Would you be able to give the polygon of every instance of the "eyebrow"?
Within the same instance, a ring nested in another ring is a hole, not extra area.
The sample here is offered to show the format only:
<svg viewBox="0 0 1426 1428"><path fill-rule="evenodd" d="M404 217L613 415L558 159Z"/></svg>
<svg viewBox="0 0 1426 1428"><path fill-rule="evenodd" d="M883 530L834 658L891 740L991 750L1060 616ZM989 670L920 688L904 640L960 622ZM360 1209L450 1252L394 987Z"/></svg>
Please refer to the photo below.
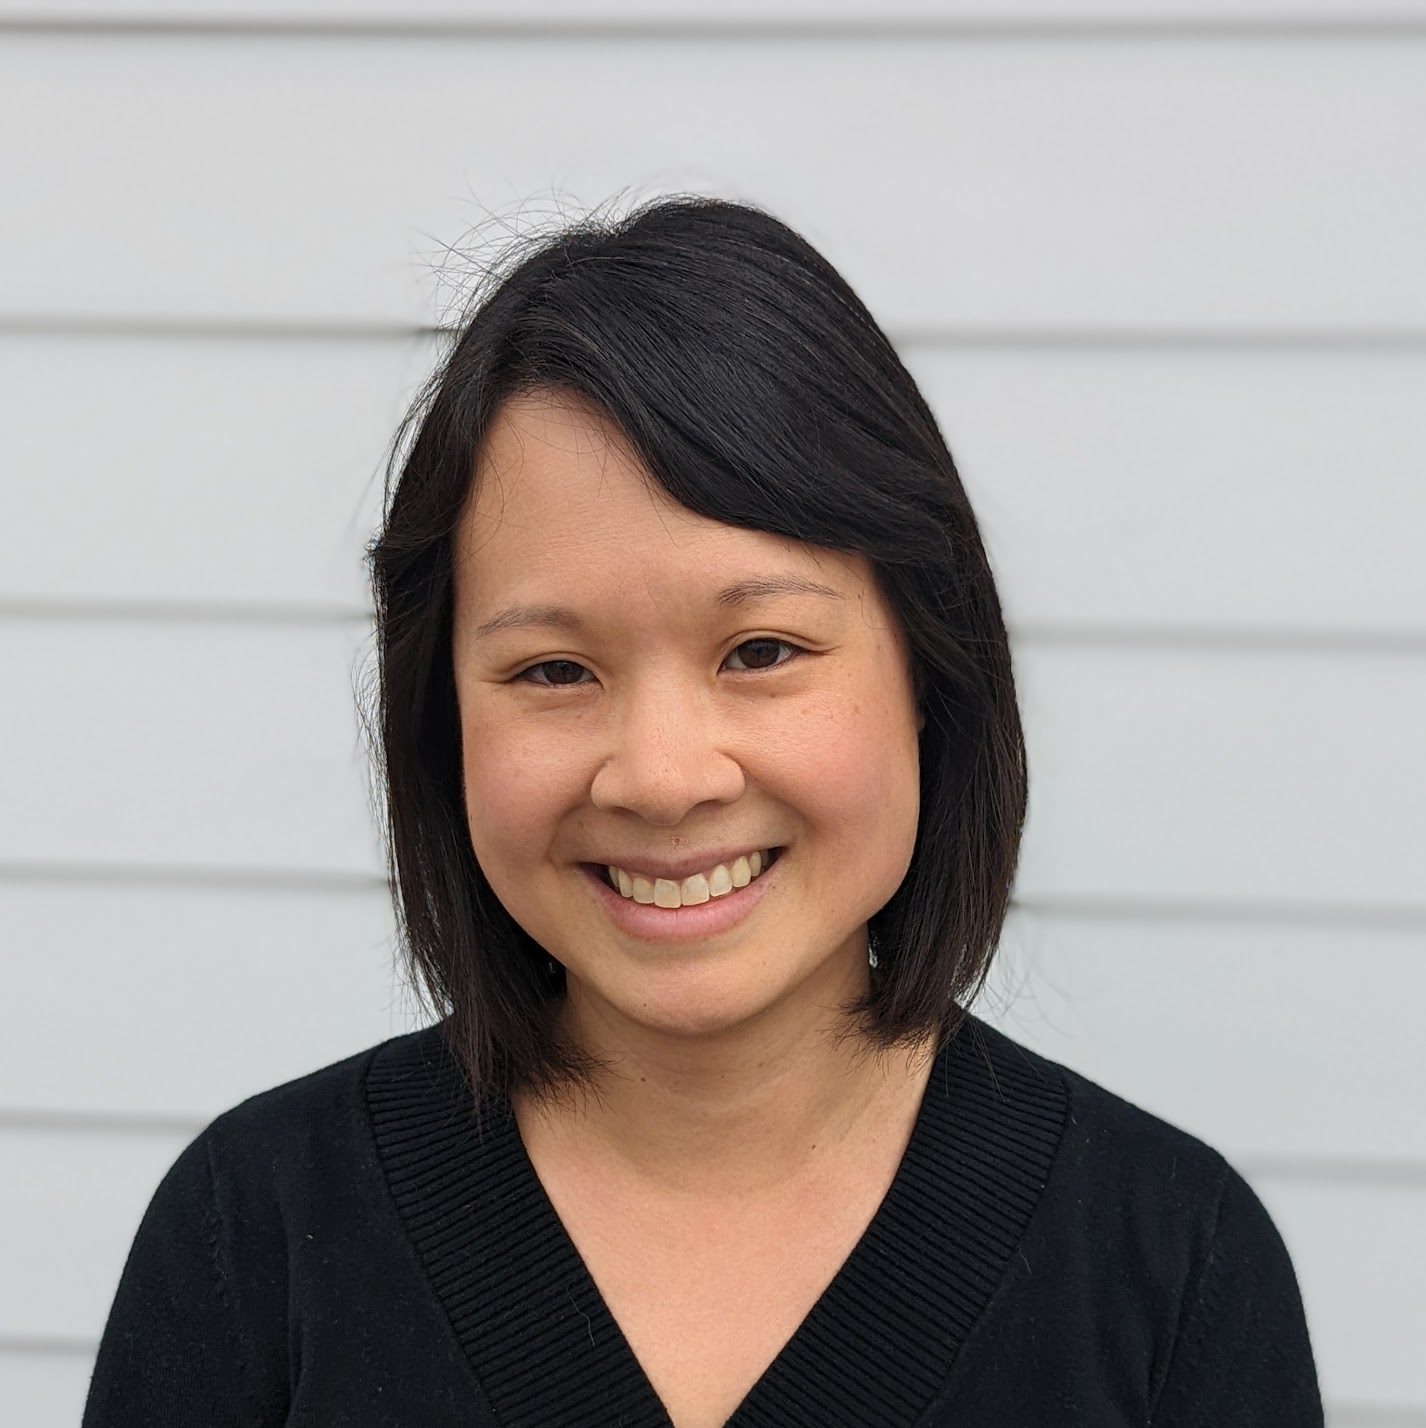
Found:
<svg viewBox="0 0 1426 1428"><path fill-rule="evenodd" d="M713 603L723 608L736 608L751 602L783 596L816 596L845 599L842 591L802 576L791 574L743 580L729 585L715 595ZM475 639L482 639L499 632L517 628L549 628L571 633L583 633L586 628L585 621L570 608L552 604L510 605L481 624L475 631Z"/></svg>

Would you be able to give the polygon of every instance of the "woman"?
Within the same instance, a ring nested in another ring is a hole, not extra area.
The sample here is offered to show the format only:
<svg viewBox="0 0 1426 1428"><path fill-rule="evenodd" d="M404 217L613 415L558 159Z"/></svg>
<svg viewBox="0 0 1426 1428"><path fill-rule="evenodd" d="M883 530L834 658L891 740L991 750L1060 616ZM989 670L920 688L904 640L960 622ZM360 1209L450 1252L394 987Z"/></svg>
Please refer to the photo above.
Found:
<svg viewBox="0 0 1426 1428"><path fill-rule="evenodd" d="M1206 1144L1001 1034L972 1014L1005 919L1026 806L1025 750L1000 604L973 514L932 414L881 330L830 264L787 227L753 206L679 197L540 239L493 278L397 435L416 429L370 555L378 616L379 731L392 881L411 969L439 1020L249 1100L220 1116L183 1152L157 1191L135 1239L98 1355L84 1423L123 1424L738 1425L1322 1424L1312 1351L1292 1265L1276 1228L1243 1178Z"/></svg>

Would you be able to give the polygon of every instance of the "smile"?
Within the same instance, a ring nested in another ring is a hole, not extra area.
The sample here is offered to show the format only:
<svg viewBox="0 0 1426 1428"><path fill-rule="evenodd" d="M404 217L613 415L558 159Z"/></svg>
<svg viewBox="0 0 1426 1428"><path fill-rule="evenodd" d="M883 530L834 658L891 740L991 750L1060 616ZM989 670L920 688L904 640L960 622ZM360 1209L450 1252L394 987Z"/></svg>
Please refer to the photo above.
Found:
<svg viewBox="0 0 1426 1428"><path fill-rule="evenodd" d="M621 931L638 940L683 942L709 938L742 923L778 888L785 849L775 849L772 861L742 886L733 886L728 892L716 895L710 890L706 899L687 904L681 902L681 890L692 878L682 884L660 879L655 885L663 884L680 898L676 906L666 891L665 898L670 905L659 905L656 898L646 902L624 894L611 884L607 865L579 864L579 872L604 915Z"/></svg>
<svg viewBox="0 0 1426 1428"><path fill-rule="evenodd" d="M652 877L611 865L607 869L610 884L625 897L642 904L654 904L663 908L698 905L715 898L726 896L746 886L773 864L781 849L775 848L764 852L757 851L680 880Z"/></svg>

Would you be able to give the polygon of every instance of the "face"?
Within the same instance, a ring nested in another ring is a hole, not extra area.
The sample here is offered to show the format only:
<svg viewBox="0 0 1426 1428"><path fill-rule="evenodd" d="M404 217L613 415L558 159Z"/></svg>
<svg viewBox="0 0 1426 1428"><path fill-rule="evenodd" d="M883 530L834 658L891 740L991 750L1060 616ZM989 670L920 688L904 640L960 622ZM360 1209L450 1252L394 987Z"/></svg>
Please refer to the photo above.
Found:
<svg viewBox="0 0 1426 1428"><path fill-rule="evenodd" d="M753 1025L812 1017L866 984L868 919L894 895L910 864L919 813L918 719L906 640L865 559L706 519L670 501L622 446L619 432L593 406L530 394L505 402L482 448L456 542L453 652L469 830L476 859L503 906L568 972L564 1019L579 1028L706 1037ZM647 873L727 862L737 884L736 855L781 849L770 869L720 898L716 873L706 902L666 908L674 888L699 898L700 883L630 881L636 895L656 891L653 904L626 901L609 885L608 864ZM518 622L514 607L561 607L569 617ZM790 588L724 592L750 581Z"/></svg>

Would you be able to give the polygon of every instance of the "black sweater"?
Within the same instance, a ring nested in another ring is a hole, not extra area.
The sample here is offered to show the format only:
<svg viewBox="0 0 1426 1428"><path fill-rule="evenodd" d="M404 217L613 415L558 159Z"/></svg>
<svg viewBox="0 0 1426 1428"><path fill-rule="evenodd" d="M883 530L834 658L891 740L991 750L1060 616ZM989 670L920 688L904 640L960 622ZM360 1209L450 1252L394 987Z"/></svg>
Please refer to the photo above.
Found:
<svg viewBox="0 0 1426 1428"><path fill-rule="evenodd" d="M428 1026L253 1097L215 1118L178 1157L157 1188L136 1234L98 1351L82 1428L251 1425L556 1428L655 1428L670 1421L539 1182L505 1100L477 1138L463 1087L437 1028ZM727 1422L737 1428L932 1425L960 1428L1039 1428L1054 1425L1321 1428L1324 1417L1296 1274L1277 1228L1246 1181L1210 1146L972 1017L940 1053L897 1176L866 1232L799 1328Z"/></svg>

